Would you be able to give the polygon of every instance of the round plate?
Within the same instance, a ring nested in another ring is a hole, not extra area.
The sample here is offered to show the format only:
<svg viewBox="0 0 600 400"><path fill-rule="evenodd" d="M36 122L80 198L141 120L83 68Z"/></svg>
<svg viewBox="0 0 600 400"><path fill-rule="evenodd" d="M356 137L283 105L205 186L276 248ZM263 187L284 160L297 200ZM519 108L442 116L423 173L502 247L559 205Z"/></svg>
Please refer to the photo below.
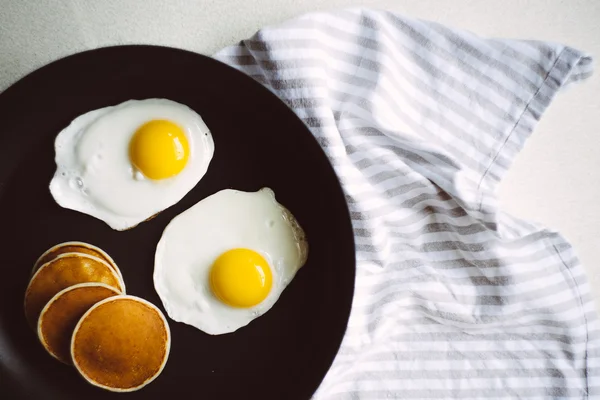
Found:
<svg viewBox="0 0 600 400"><path fill-rule="evenodd" d="M278 201L290 209L306 231L310 247L309 259L271 310L247 326L231 334L211 336L187 325L169 320L172 333L172 349L163 373L143 390L125 395L129 399L187 398L190 394L209 399L307 399L315 391L331 364L345 332L353 295L355 263L352 229L343 192L331 165L308 129L283 102L251 78L211 58L176 49L148 46L120 46L85 52L55 62L27 76L0 95L0 225L2 229L2 275L0 279L0 391L4 398L99 399L119 396L88 385L74 369L57 362L47 354L25 322L22 301L33 263L44 250L59 242L75 240L93 243L108 252L121 268L129 294L140 296L162 308L152 282L154 251L165 225L175 216L207 196L228 187L251 192L267 186L274 190ZM215 153L207 174L185 198L153 219L129 231L117 232L95 218L57 206L47 188L55 169L53 143L56 134L80 114L132 99L166 98L188 105L202 116L214 136Z"/></svg>

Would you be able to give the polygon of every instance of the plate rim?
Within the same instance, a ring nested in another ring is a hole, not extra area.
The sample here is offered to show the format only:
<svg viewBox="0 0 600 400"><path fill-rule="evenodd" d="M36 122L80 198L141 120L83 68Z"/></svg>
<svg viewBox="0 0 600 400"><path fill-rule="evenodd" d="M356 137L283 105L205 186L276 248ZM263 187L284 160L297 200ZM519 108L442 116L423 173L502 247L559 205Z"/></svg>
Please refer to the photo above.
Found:
<svg viewBox="0 0 600 400"><path fill-rule="evenodd" d="M330 159L310 129L289 105L269 88L238 69L220 60L204 54L181 48L162 45L144 44L125 44L104 46L73 53L54 59L25 74L6 88L0 94L0 109L14 98L19 98L21 91L29 92L28 87L44 76L50 74L53 68L60 68L60 65L73 59L95 56L105 52L121 51L125 50L168 51L195 57L207 62L217 64L243 79L260 91L288 109L295 119L301 122L315 149L328 164L334 178L331 183L336 185L335 190L339 192L345 221L347 226L344 240L352 254L349 258L352 275L352 285L347 288L349 301L341 312L345 321L343 331L335 346L335 353L332 359L327 362L327 370L312 395L316 392L327 375L337 356L347 332L349 319L351 314L356 285L357 264L356 259L356 246L351 216L343 185ZM2 196L7 183L21 163L25 155L18 152L0 151L4 155L0 159L0 197ZM14 378L10 366L10 360L0 354L0 373L1 389L18 396L29 393L27 388L20 384L19 380ZM0 134L0 149L10 148L11 140L18 140L14 135ZM4 157L7 152L12 156Z"/></svg>

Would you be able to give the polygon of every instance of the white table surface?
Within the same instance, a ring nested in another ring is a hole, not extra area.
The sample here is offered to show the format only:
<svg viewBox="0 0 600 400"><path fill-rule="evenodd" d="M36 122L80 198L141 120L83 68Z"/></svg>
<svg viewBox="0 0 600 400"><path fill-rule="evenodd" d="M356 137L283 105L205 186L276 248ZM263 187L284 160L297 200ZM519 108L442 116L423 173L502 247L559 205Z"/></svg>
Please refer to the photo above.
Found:
<svg viewBox="0 0 600 400"><path fill-rule="evenodd" d="M277 23L306 12L350 6L366 6L392 10L410 16L432 20L473 31L481 35L558 41L586 51L600 58L600 0L366 0L359 2L348 0L61 0L0 0L0 91L24 75L57 58L90 48L129 43L166 45L208 54L247 37L263 26ZM596 304L600 306L600 159L597 151L600 140L600 66L598 73L582 85L573 86L554 101L501 186L499 196L504 209L520 217L537 221L561 232L573 243L586 268L596 296Z"/></svg>

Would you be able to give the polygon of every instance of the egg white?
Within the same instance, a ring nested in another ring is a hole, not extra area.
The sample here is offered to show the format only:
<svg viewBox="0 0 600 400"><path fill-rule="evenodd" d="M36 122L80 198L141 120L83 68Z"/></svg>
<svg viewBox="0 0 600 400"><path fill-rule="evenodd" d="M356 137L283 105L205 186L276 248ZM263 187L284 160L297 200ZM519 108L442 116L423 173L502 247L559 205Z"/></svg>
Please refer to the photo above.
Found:
<svg viewBox="0 0 600 400"><path fill-rule="evenodd" d="M131 228L181 200L199 181L205 175L214 152L214 144L210 131L198 114L185 105L164 99L149 99L145 100L131 100L115 106L94 110L78 117L55 138L55 158L57 169L50 184L51 194L60 206L88 214L102 220L114 229L121 230ZM149 121L157 119L168 120L180 126L184 131L189 144L190 153L185 167L176 177L160 180L146 179L143 174L135 169L129 158L129 144L138 127Z"/></svg>
<svg viewBox="0 0 600 400"><path fill-rule="evenodd" d="M155 257L154 285L170 318L193 326L209 334L217 335L232 332L244 326L271 308L307 258L308 247L302 230L291 213L277 202L272 190L264 188L257 192L245 192L233 190L223 190L201 201L172 220L165 230L157 246ZM266 299L254 307L246 308L237 308L226 305L216 298L210 289L209 277L212 264L222 252L236 248L247 248L262 254L270 265L273 278L271 290Z"/></svg>

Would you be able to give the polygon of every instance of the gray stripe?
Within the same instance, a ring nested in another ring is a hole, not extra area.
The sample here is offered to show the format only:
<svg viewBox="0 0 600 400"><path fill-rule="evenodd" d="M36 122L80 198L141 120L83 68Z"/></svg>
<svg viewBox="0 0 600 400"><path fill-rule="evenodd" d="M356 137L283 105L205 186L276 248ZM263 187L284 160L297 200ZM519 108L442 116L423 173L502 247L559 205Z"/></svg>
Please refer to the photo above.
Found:
<svg viewBox="0 0 600 400"><path fill-rule="evenodd" d="M392 236L400 236L402 235L394 230L399 228L403 230L406 225L411 225L420 222L427 224L427 222L422 220L428 219L435 218L436 221L443 221L444 219L448 219L452 222L440 222L443 223L449 223L453 224L456 222L453 216L449 216L445 213L445 209L440 213L433 215L427 212L423 212L424 210L429 208L425 206L425 209L421 210L417 210L417 212L408 217L398 221L386 221L386 225L388 225L391 229ZM483 222L477 222L489 230L496 229L491 224L481 223Z"/></svg>
<svg viewBox="0 0 600 400"><path fill-rule="evenodd" d="M435 222L433 223L428 223L411 232L406 232L391 230L390 229L389 236L409 240L413 240L424 234L437 233L455 233L460 236L467 236L484 232L489 233L488 229L484 226L478 223L471 224L466 226L461 226L448 223L441 223ZM354 231L356 237L369 237L374 236L375 232L374 230L363 228L355 228Z"/></svg>
<svg viewBox="0 0 600 400"><path fill-rule="evenodd" d="M533 58L520 50L521 43L516 43L512 41L499 39L487 40L487 44L501 52L502 55L507 57L514 61L518 61L523 66L529 69L534 73L544 78L548 71L545 67L548 62L541 63L539 58Z"/></svg>
<svg viewBox="0 0 600 400"><path fill-rule="evenodd" d="M563 63L557 62L556 62L554 66L557 70L564 74L568 73L570 70L568 65ZM561 53L557 55L557 59L566 51L568 51L566 47Z"/></svg>
<svg viewBox="0 0 600 400"><path fill-rule="evenodd" d="M374 191L372 194L367 194L363 192L359 194L351 194L347 195L347 200L350 204L352 209L360 210L359 205L370 200L384 198L387 200L401 199L410 200L410 198L405 199L406 195L416 189L430 189L420 182L412 182L410 183L397 186L377 192ZM373 182L380 179L379 183L392 179L400 178L397 174L393 174L393 176L388 176L393 173L385 171L380 173L376 174L371 177L366 178L369 182ZM437 193L431 193L425 193L433 198L437 198ZM448 196L441 199L448 200Z"/></svg>
<svg viewBox="0 0 600 400"><path fill-rule="evenodd" d="M263 76L265 75L261 75L251 74L253 75L249 75L258 82L267 87L269 87L269 84L267 78Z"/></svg>
<svg viewBox="0 0 600 400"><path fill-rule="evenodd" d="M348 155L353 157L349 160L354 163L360 161L363 169L368 167L377 165L384 166L389 162L394 161L398 161L398 157L397 157L392 154L384 155L380 155L375 158L371 156L369 156L369 152L366 150L360 150L353 146L354 151ZM376 146L380 148L393 151L399 149L399 147L391 146ZM330 155L330 158L333 164L336 165L337 156ZM430 155L437 159L443 160L434 155L436 153L427 153L427 155ZM414 171L409 168L406 169L411 173L414 174ZM363 156L359 160L355 160L358 155ZM404 151L408 151L408 147L404 147ZM418 156L421 157L418 153L414 153ZM469 181L473 181L470 178ZM347 160L346 158L343 160ZM450 160L449 158L446 160ZM465 161L464 159L461 161Z"/></svg>
<svg viewBox="0 0 600 400"><path fill-rule="evenodd" d="M383 190L376 192L372 195L366 195L362 193L358 195L348 194L346 197L347 202L353 204L358 204L374 198L380 198L382 197L390 200L394 198L405 194L417 189L424 189L428 187L424 184L417 181ZM391 179L395 179L401 177L399 174L387 171L383 171L381 172L366 178L371 183L381 183Z"/></svg>
<svg viewBox="0 0 600 400"><path fill-rule="evenodd" d="M529 48L540 55L540 58L550 63L554 62L558 56L559 50L558 52L555 46L549 46L545 43L540 41L534 40L522 40L518 43Z"/></svg>
<svg viewBox="0 0 600 400"><path fill-rule="evenodd" d="M462 268L466 276L460 277L445 274L444 269L436 268L435 275L429 270L433 264L427 260L415 259L401 261L397 263L393 262L388 264L390 274L397 271L400 272L407 269L416 270L424 269L421 276L409 277L404 276L394 279L389 277L387 273L381 271L381 278L385 280L385 284L420 282L424 283L429 282L441 283L449 285L482 286L510 286L540 279L541 271L527 271L520 274L514 273L506 275L491 276L479 275L475 274L482 271L478 268L467 266ZM557 266L553 266L546 269L543 273L545 278L558 274L564 277L564 272ZM553 254L548 254L547 258L551 258ZM469 276L470 273L474 275Z"/></svg>
<svg viewBox="0 0 600 400"><path fill-rule="evenodd" d="M572 327L577 327L582 326L583 318L579 316L573 319L565 321L559 321L548 319L536 319L529 323L525 323L519 320L514 320L508 319L502 323L502 328L505 333L510 333L511 328L521 328L530 326L541 327L551 327L565 330L565 333L573 332ZM455 329L468 332L464 341L468 341L481 342L482 340L472 335L485 334L496 334L487 332L485 325L470 321L471 329L467 331L465 327L460 326ZM368 332L375 332L379 326L386 321L385 314L382 319L381 313L376 313L374 318L367 322L363 328ZM418 327L416 326L440 325L439 318L420 317L410 322L411 326ZM414 311L425 314L429 312L425 307L419 304L413 304L405 308L405 311ZM464 325L463 318L458 314L454 314L444 313L454 316L451 320L442 321L452 327L453 322L458 322ZM561 351L573 351L572 343L566 343L560 345ZM585 337L578 337L578 343L582 344L586 342ZM348 332L353 332L357 328L350 328ZM439 332L438 334L442 335L445 333ZM497 327L491 329L501 329ZM424 334L422 332L414 334ZM519 335L522 333L513 333ZM429 320L429 323L424 322ZM482 354L485 352L478 352Z"/></svg>
<svg viewBox="0 0 600 400"><path fill-rule="evenodd" d="M402 112L399 107L396 113L402 118L403 122L425 139L440 142L439 137L425 128L410 117ZM353 93L353 104L372 115L377 108L370 100ZM440 144L450 150L463 160L469 160L471 165L477 165L481 163L465 154L457 147L450 143L445 142ZM478 138L466 133L455 136L456 138L467 143L474 144L481 149L488 148L484 144L479 142ZM378 86L376 90L373 90L373 93L377 93L389 103L394 104L393 97L388 93L386 88L382 86ZM448 120L441 125L453 128L455 132L461 132L460 128ZM447 163L457 164L448 157L437 155L437 158ZM491 155L481 152L481 155L490 159ZM337 93L336 89L331 89L331 93ZM346 116L353 114L350 112L345 112ZM479 171L483 172L483 168ZM355 117L360 118L360 116Z"/></svg>
<svg viewBox="0 0 600 400"><path fill-rule="evenodd" d="M340 102L355 100L350 102L370 114L377 108L371 101L355 93L351 94L341 92L332 87L328 89L333 98ZM399 107L396 112L402 119L413 131L417 132L422 136L431 140L439 142L439 138L403 112ZM443 145L460 157L462 161L473 168L483 172L486 168L476 160L465 154L457 147L450 143L444 142ZM455 137L469 145L475 144L478 148L483 150L488 147L477 139L478 136L464 133ZM377 93L389 103L394 104L395 100L389 93L386 87L382 86L378 86L376 92L374 89L373 93ZM449 120L438 122L438 125L451 128L456 132L462 132L462 129ZM345 82L360 86L361 78L354 76L345 75ZM450 158L443 155L435 155L447 163ZM485 154L481 151L481 155L491 159L492 154ZM425 113L432 118L432 112ZM352 114L345 111L346 116ZM282 81L277 81L281 84Z"/></svg>
<svg viewBox="0 0 600 400"><path fill-rule="evenodd" d="M392 212L402 209L412 209L424 202L426 206L416 212L424 211L430 214L439 213L454 216L462 216L467 215L466 211L460 207L453 208L441 208L437 205L433 205L428 202L434 202L446 203L450 207L454 206L457 203L450 197L427 193L422 193L399 204L387 204L373 209L361 210L355 202L350 204L352 218L363 220L367 218L374 218L383 217ZM457 245L452 249L459 249L461 245ZM460 208L462 212L457 212L455 208ZM425 251L439 251L432 248L432 250ZM437 243L433 243L432 246L437 246ZM474 250L477 251L483 251L484 249ZM466 244L467 248L471 244ZM435 215L430 216L435 218Z"/></svg>
<svg viewBox="0 0 600 400"><path fill-rule="evenodd" d="M600 386L588 386L588 399L596 398L596 397L600 396ZM600 371L593 369L589 369L588 372L588 377L595 377L593 378L600 376ZM589 380L591 378L588 378L588 382Z"/></svg>
<svg viewBox="0 0 600 400"><path fill-rule="evenodd" d="M577 81L584 80L592 76L593 75L593 71L588 71L580 73L571 75L570 77L570 81L576 82Z"/></svg>
<svg viewBox="0 0 600 400"><path fill-rule="evenodd" d="M365 127L361 128L346 129L340 128L339 131L343 137L361 137L370 136L391 138L395 142L402 139L392 133L388 134L376 128L370 127ZM415 143L414 137L409 140L402 140L402 145L420 152L424 152L438 159L444 163L457 168L460 168L459 162L449 157L448 155L436 152L430 150L426 151L418 147L419 142ZM472 163L478 163L474 159Z"/></svg>
<svg viewBox="0 0 600 400"><path fill-rule="evenodd" d="M572 250L572 246L568 243L567 242L563 242L560 237L556 236L554 238L562 241L555 243L553 242L555 248L557 252L561 253L570 251Z"/></svg>
<svg viewBox="0 0 600 400"><path fill-rule="evenodd" d="M318 127L320 128L330 126L335 126L335 122L329 123L328 122L330 121L324 121L316 117L304 117L306 118L301 118L302 120L309 128Z"/></svg>
<svg viewBox="0 0 600 400"><path fill-rule="evenodd" d="M549 258L554 257L555 253L549 249L543 249L534 253L523 256L506 256L502 259L495 258L481 259L467 259L463 258L443 260L442 261L432 260L424 261L420 259L405 260L396 262L390 262L388 266L396 268L414 268L420 266L431 266L437 270L452 269L463 269L472 267L478 270L486 268L498 269L504 267L509 267L515 264L531 264ZM508 269L507 273L513 272Z"/></svg>
<svg viewBox="0 0 600 400"><path fill-rule="evenodd" d="M409 399L432 399L483 398L495 399L504 398L511 399L531 397L564 398L576 398L581 399L586 397L584 389L570 388L562 387L559 381L551 387L525 387L511 388L508 386L494 388L476 389L461 388L451 389L403 389L397 392L384 390L372 391L362 391L358 389L350 389L344 393L338 393L327 396L327 400L354 400ZM458 387L461 383L454 383ZM382 381L381 386L386 386ZM581 385L584 385L583 380Z"/></svg>
<svg viewBox="0 0 600 400"><path fill-rule="evenodd" d="M457 234L461 236L471 235L483 232L488 232L487 228L480 223L476 223L465 226L454 225L447 223L433 223L424 225L421 229L421 233L448 232L452 232ZM392 236L396 236L397 233L399 237L400 236L399 232L392 232Z"/></svg>
<svg viewBox="0 0 600 400"><path fill-rule="evenodd" d="M464 258L439 261L431 261L435 268L448 269L452 269L470 267L474 267L478 269L485 268L492 268L509 267L514 264L532 264L543 259L554 256L554 252L550 249L543 249L524 256L506 256L501 259L496 258L478 259L470 259L468 260Z"/></svg>
<svg viewBox="0 0 600 400"><path fill-rule="evenodd" d="M257 60L251 55L228 55L219 57L220 60L227 63L232 64L239 66L253 66L258 65Z"/></svg>
<svg viewBox="0 0 600 400"><path fill-rule="evenodd" d="M517 154L522 148L522 145L515 143L509 139L518 137L519 136L514 134L515 130L512 130L509 135L510 135L504 143L501 149L502 153L497 153L508 160L505 163L506 166L510 166L512 163L512 161Z"/></svg>
<svg viewBox="0 0 600 400"><path fill-rule="evenodd" d="M445 193L441 194L432 195L428 193L422 193L412 198L407 200L400 204L400 208L411 208L417 205L422 202L430 200L442 201L446 201L451 203L456 204L450 195Z"/></svg>
<svg viewBox="0 0 600 400"><path fill-rule="evenodd" d="M307 109L318 108L326 106L327 104L326 100L317 98L296 98L294 99L286 99L285 101L291 108L296 109Z"/></svg>
<svg viewBox="0 0 600 400"><path fill-rule="evenodd" d="M424 215L429 218L435 219L436 216L431 214L440 214L452 217L463 217L468 215L466 211L461 207L457 207L449 209L442 208L430 205L427 205L421 209L417 210L414 214L407 218L407 220L411 218L417 218ZM390 211L383 209L388 207L383 207L377 210L354 212L350 213L351 218L357 220L370 220L385 216ZM397 222L392 225L398 225L401 223ZM433 198L429 200L435 199Z"/></svg>
<svg viewBox="0 0 600 400"><path fill-rule="evenodd" d="M447 87L459 94L469 101L476 100L476 104L481 104L483 109L497 115L500 120L510 120L511 116L504 110L500 108L488 98L469 88L444 71L435 66L408 47L396 41L396 50L400 50L401 53L409 55L410 60L419 60L421 68L431 73L432 76L440 77L439 85ZM351 45L365 48L373 51L377 51L388 54L387 45L373 40L365 36L360 36L360 40L356 40L356 35L350 34L329 24L324 24L313 21L308 21L303 25L301 22L298 26L326 32L337 39L346 40ZM421 91L434 93L436 100L440 99L442 103L450 108L455 107L463 107L458 104L450 97L436 90L435 86L430 86L428 82L422 78L405 69L401 63L396 63L395 67L404 76L412 76L411 82L416 85ZM366 19L362 19L363 25L368 26L372 29L377 31L381 30L378 24ZM466 110L470 118L476 117L470 110ZM270 41L269 44L278 43L278 41ZM481 122L487 122L483 120Z"/></svg>
<svg viewBox="0 0 600 400"><path fill-rule="evenodd" d="M505 295L486 295L482 294L472 295L465 295L454 293L448 287L446 292L433 292L428 289L422 289L416 292L413 287L406 286L402 292L393 292L386 295L382 296L374 303L359 307L365 307L376 308L382 304L387 304L400 299L407 297L440 303L446 303L455 304L459 306L503 306L516 305L550 297L570 288L564 281L555 284L541 289L525 291L517 294ZM390 290L396 285L388 284L379 288L377 294L372 294L372 297L379 296L379 293Z"/></svg>
<svg viewBox="0 0 600 400"><path fill-rule="evenodd" d="M388 150L394 153L399 156L403 160L412 162L419 165L425 165L435 167L435 165L416 152L408 150L408 149L395 146L378 145L377 147ZM351 155L355 153L368 152L367 143L359 145L354 145L348 144L344 146L348 154ZM458 166L450 164L448 166L456 168Z"/></svg>
<svg viewBox="0 0 600 400"><path fill-rule="evenodd" d="M453 321L461 324L480 324L504 322L532 315L551 316L557 313L568 311L576 311L580 310L579 302L575 299L571 299L567 301L551 307L523 309L512 313L508 313L501 315L490 315L480 314L476 316L445 311L430 308L420 304L414 304L407 306L403 306L403 310L410 310L419 311L424 316L442 320L444 324L451 324ZM355 307L355 310L359 308L368 313L374 313L377 308L381 305L379 301L372 304L360 307ZM387 299L389 300L402 299L408 295L405 293L399 293L396 298ZM583 318L580 323L585 324ZM416 302L422 299L415 298Z"/></svg>
<svg viewBox="0 0 600 400"><path fill-rule="evenodd" d="M423 114L431 116L436 116L436 120L441 126L450 125L454 127L456 131L461 132L462 128L458 127L441 113L420 102L418 98L409 95L402 89L404 85L396 81L395 74L385 65L357 55L353 55L331 47L323 43L318 43L318 45L326 48L327 53L334 55L341 61L379 73L386 76L395 83L395 89L404 94L404 97L418 103L417 108L424 108L428 111ZM505 132L499 131L497 126L490 123L459 104L445 94L436 90L418 77L403 68L401 64L396 64L397 72L405 76L411 76L415 79L410 81L421 91L472 123L487 133L492 134L498 139L505 136ZM478 104L485 105L484 111L492 113L498 120L514 120L514 115L519 115L518 110L505 111L500 108L494 103L480 95L477 91L472 90L429 63L429 68L436 71L436 76L440 76L442 82L454 83L450 87L471 101L476 97ZM316 43L302 38L282 41L273 41L268 43L253 41L246 41L248 47L251 51L272 52L292 46L303 48L315 48ZM268 61L265 65L269 70L278 70L280 73L287 68L296 68L300 66L314 66L313 61L297 59L289 61L285 60ZM336 75L347 75L340 71L336 71ZM471 135L472 139L477 140L476 135ZM257 54L255 57L260 60L261 56ZM371 50L387 53L378 49ZM414 53L410 56L420 57ZM371 84L376 82L368 80ZM422 63L428 63L425 59ZM366 78L356 78L364 80Z"/></svg>
<svg viewBox="0 0 600 400"><path fill-rule="evenodd" d="M398 29L408 37L412 39L430 52L449 62L451 66L455 64L461 67L462 70L470 75L472 79L476 79L493 91L498 93L522 107L527 104L528 99L519 97L517 93L511 91L502 84L485 74L469 63L457 57L425 36L413 27L398 17L391 16L390 20ZM427 62L415 53L415 61L426 65ZM429 71L432 76L437 76L433 71ZM444 75L439 79L443 79Z"/></svg>
<svg viewBox="0 0 600 400"><path fill-rule="evenodd" d="M379 172L373 175L369 175L365 174L363 175L368 182L374 184L379 184L383 182L405 176L402 172L390 171L388 170ZM415 182L407 185L401 185L400 187L392 189L392 190L400 188L404 192L405 189L401 188L404 187L411 186L410 190L417 188L423 188L427 186L419 182ZM354 200L351 196L346 199L350 202L354 202Z"/></svg>
<svg viewBox="0 0 600 400"><path fill-rule="evenodd" d="M387 221L385 222L391 226L401 226L404 224L408 224L415 223L424 219L430 219L434 221L441 215L452 218L464 217L468 215L464 209L460 207L458 207L451 209L446 209L435 206L427 206L415 211L413 214L406 218L398 221ZM376 218L376 217L364 212L350 212L350 215L353 220L366 221ZM433 215L438 214L440 215Z"/></svg>
<svg viewBox="0 0 600 400"><path fill-rule="evenodd" d="M475 143L480 150L487 148L488 146L480 142L476 134L467 134L462 127L422 102L413 105L417 110L422 109L421 114L426 116L440 126L449 127L451 132L463 132L467 135L457 135L456 138L462 141L464 136L468 136L470 140L466 143ZM371 60L367 60L359 56L355 56L339 52L348 58L345 62L355 65L386 76L395 84L394 89L401 93L403 97L411 99L413 103L419 99L409 95L403 89L404 85L399 83L387 66ZM458 115L466 119L471 123L475 122L479 129L499 139L505 136L506 132L500 130L495 126L477 116L473 117L472 111L466 109L457 103L453 102L448 102L448 108L452 110ZM336 78L343 82L349 83L361 87L372 87L379 82L375 81L369 79L347 74L340 71L335 71ZM314 61L308 60L272 61L270 67L280 70L287 68L298 68L302 66L315 66ZM380 91L381 96L383 92L388 102L395 103L395 99L387 90L386 86L376 86ZM430 139L435 138L428 131L424 131L415 121L413 129L427 133ZM435 98L437 103L439 96L444 100L448 99L442 94L435 92ZM396 112L402 114L402 108L397 108ZM428 88L421 88L423 90L428 90ZM405 118L411 118L406 115ZM431 94L424 91L423 93ZM439 140L438 136L435 140Z"/></svg>
<svg viewBox="0 0 600 400"><path fill-rule="evenodd" d="M544 341L559 342L571 346L584 343L586 342L585 337L581 337L566 335L561 335L550 333L490 333L483 334L472 331L467 333L459 332L438 332L416 333L407 333L390 337L390 340L396 342L438 342L443 341L456 342L489 341L495 343L499 343L509 341L528 341L535 342Z"/></svg>
<svg viewBox="0 0 600 400"><path fill-rule="evenodd" d="M462 169L455 161L445 155L434 152L425 152L419 149L414 149L413 151L409 151L410 145L402 147L398 147L395 143L387 146L383 145L377 145L378 148L387 149L396 152L409 152L415 154L419 157L421 157L425 154L431 156L452 167L459 170ZM463 163L470 164L471 169L484 171L486 168L474 160L466 157L462 157L461 160ZM331 147L332 145L327 141L322 141L321 143L323 147ZM354 154L361 151L356 150L349 153L350 154ZM369 143L364 143L359 146L362 148ZM333 147L341 146L342 145L336 144ZM359 149L355 146L354 146L350 148ZM366 153L368 150L362 150ZM381 158L377 159L381 161Z"/></svg>
<svg viewBox="0 0 600 400"><path fill-rule="evenodd" d="M278 90L297 89L306 89L306 80L302 79L294 79L292 78L290 79L279 80L275 79L269 81L270 86L274 89ZM322 79L316 78L311 80L311 84L315 87L320 87L327 86L327 82Z"/></svg>
<svg viewBox="0 0 600 400"><path fill-rule="evenodd" d="M466 243L459 241L432 241L424 244L418 247L419 251L423 253L453 250L459 250L465 252L471 252L476 253L485 251L489 251L492 249L503 249L501 250L523 248L530 244L534 244L544 237L549 237L550 233L543 231L515 240L511 242L502 242L496 239L486 242L470 243ZM397 245L399 250L406 248L405 245L415 249L417 247L409 245L405 243L397 243L391 248L395 250L395 245Z"/></svg>
<svg viewBox="0 0 600 400"><path fill-rule="evenodd" d="M521 366L522 359L515 352L515 358L512 363L507 363L507 369L461 369L457 368L453 370L425 370L416 368L407 370L396 370L392 371L386 370L369 371L361 370L344 375L343 379L339 383L348 382L360 378L360 380L409 380L426 379L452 380L465 379L489 379L524 378L544 377L547 378L556 378L558 384L561 378L583 378L585 373L584 369L566 369L561 370L554 368L539 369L523 368Z"/></svg>
<svg viewBox="0 0 600 400"><path fill-rule="evenodd" d="M426 179L442 189L456 199L460 199L461 197L454 182L460 175L462 182L471 184L474 189L479 186L469 175L460 173L461 168L451 165L452 169L458 169L454 176L443 166L436 163L432 162L425 158L428 154L420 154L405 147L401 147L394 145L378 145L366 142L359 145L347 144L344 146L346 155L352 157L358 155L368 154L370 150L377 149L383 149L395 154L401 158L402 162L412 169L412 173L417 173L425 176ZM460 204L467 209L471 208L470 203L461 201ZM383 160L386 156L378 156L377 161ZM440 172L438 176L433 171Z"/></svg>
<svg viewBox="0 0 600 400"><path fill-rule="evenodd" d="M486 68L490 66L499 71L516 84L527 87L530 92L534 93L538 90L539 84L530 80L524 75L516 70L509 64L503 63L497 58L480 50L482 40L480 38L478 45L473 45L470 38L465 37L462 33L457 33L440 24L431 24L430 27L441 34L447 40L454 45L459 52L463 52L472 56L479 62L486 64ZM546 74L542 72L537 75L542 79Z"/></svg>
<svg viewBox="0 0 600 400"><path fill-rule="evenodd" d="M586 327L582 324L583 318L575 313L576 317L571 319L565 320L545 319L533 318L528 322L520 320L508 320L499 327L495 326L488 328L483 324L472 324L471 329L466 330L464 326L457 327L457 331L459 330L468 335L475 334L495 334L498 329L502 329L504 333L510 333L513 329L533 327L537 328L546 327L560 329L564 330L565 334L575 332L577 328ZM439 326L441 321L426 317L417 317L410 320L411 326L423 328L429 326ZM374 325L380 323L379 314L374 314L379 316L363 327L372 332ZM571 352L572 348L567 346L562 346L561 353L565 351L565 357L572 356ZM592 336L588 336L587 343L591 342L600 336L600 331L594 331ZM576 336L582 343L587 342L583 334ZM409 311L418 311L421 309L416 307L413 309L409 308ZM586 351L585 347L579 347L581 353ZM488 351L476 351L482 355ZM344 354L354 354L354 351L349 351ZM535 351L550 351L546 349L539 349ZM517 335L522 334L519 332L511 332ZM357 330L357 327L352 327L351 330ZM445 352L438 352L444 356ZM592 354L589 349L587 354ZM482 340L473 340L477 342ZM597 352L600 353L600 347Z"/></svg>
<svg viewBox="0 0 600 400"><path fill-rule="evenodd" d="M530 350L508 351L501 350L483 351L411 351L392 353L378 353L371 357L364 358L364 361L369 361L372 357L379 361L411 361L415 360L426 361L454 360L458 361L475 359L476 360L487 360L491 361L502 360L517 360L521 359L534 360L560 360L573 361L582 355L580 354L565 350L538 350ZM347 351L345 352L340 351L339 355L347 355L355 353ZM421 324L418 320L414 324Z"/></svg>

